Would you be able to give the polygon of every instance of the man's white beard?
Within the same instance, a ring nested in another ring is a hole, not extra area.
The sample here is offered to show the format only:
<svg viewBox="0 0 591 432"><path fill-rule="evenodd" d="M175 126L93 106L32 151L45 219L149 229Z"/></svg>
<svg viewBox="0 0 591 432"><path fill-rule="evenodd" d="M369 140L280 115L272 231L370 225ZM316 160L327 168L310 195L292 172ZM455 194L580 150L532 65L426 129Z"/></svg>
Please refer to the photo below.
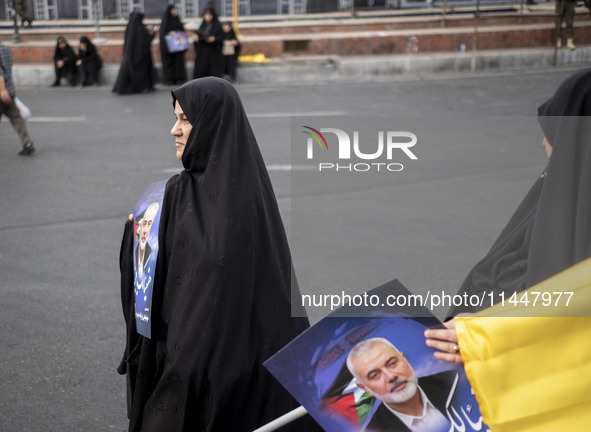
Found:
<svg viewBox="0 0 591 432"><path fill-rule="evenodd" d="M372 395L386 403L397 404L403 403L411 399L415 395L418 390L418 378L414 375L407 380L402 380L398 381L391 385L390 390L405 381L406 381L406 386L401 390L387 393L383 394L376 393L369 391Z"/></svg>

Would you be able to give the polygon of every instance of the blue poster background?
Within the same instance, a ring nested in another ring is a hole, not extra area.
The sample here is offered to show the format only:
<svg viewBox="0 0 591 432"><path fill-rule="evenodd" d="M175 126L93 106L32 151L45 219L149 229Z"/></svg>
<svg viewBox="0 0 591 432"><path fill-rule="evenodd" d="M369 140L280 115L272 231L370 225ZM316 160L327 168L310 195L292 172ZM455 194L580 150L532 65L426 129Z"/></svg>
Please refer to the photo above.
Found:
<svg viewBox="0 0 591 432"><path fill-rule="evenodd" d="M158 231L166 180L149 184L145 190L134 208L134 285L136 326L138 333L151 339L151 325L152 295L157 254L159 249L158 244Z"/></svg>
<svg viewBox="0 0 591 432"><path fill-rule="evenodd" d="M458 431L487 431L488 427L484 424L475 398L462 366L438 360L433 357L434 349L425 345L424 331L428 328L441 328L441 322L433 316L424 318L425 311L420 312L423 317L411 316L401 308L384 308L379 306L374 308L369 307L364 311L365 317L347 317L345 311L339 310L323 319L307 330L267 361L265 365L270 371L305 408L327 432L355 432L364 430L381 402L357 387L346 366L346 359L352 347L362 340L377 337L386 338L402 352L419 378L444 373L451 385L442 389L448 401L444 414L450 422L449 432ZM368 292L368 295L404 294L409 292L399 281L395 280ZM361 401L366 406L358 410Z"/></svg>

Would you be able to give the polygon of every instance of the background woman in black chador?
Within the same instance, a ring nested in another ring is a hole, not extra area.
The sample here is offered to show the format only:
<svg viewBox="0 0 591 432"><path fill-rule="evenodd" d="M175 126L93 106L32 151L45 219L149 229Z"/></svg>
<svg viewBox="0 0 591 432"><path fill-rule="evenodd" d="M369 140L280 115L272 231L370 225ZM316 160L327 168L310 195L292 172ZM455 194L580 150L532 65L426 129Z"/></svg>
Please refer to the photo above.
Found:
<svg viewBox="0 0 591 432"><path fill-rule="evenodd" d="M102 60L95 47L87 36L82 36L80 39L80 44L78 54L78 59L76 64L79 68L82 86L86 86L98 84L99 80L99 73L102 67Z"/></svg>
<svg viewBox="0 0 591 432"><path fill-rule="evenodd" d="M54 54L55 81L52 85L52 87L59 86L62 78L66 78L72 86L76 84L76 56L73 50L64 37L58 36Z"/></svg>
<svg viewBox="0 0 591 432"><path fill-rule="evenodd" d="M291 318L291 299L299 296L295 280L292 287L291 256L273 189L257 143L238 95L232 85L223 79L210 77L191 81L172 93L176 122L171 131L175 141L177 157L185 168L166 183L158 235L159 251L156 265L152 309L152 339L141 337L135 331L133 292L133 221L127 223L121 250L122 299L128 330L127 347L119 371L128 374L130 431L216 431L249 432L295 408L297 404L263 366L263 362L294 338L309 325L306 318ZM293 425L295 431L319 431L309 416Z"/></svg>
<svg viewBox="0 0 591 432"><path fill-rule="evenodd" d="M196 39L194 43L195 51L195 60L193 78L198 78L210 76L221 77L223 72L222 46L224 38L224 33L221 25L213 8L207 8L203 14L203 20L198 31L196 33Z"/></svg>
<svg viewBox="0 0 591 432"><path fill-rule="evenodd" d="M545 136L543 142L549 161L547 167L530 190L488 253L471 271L464 282L459 293L480 296L493 292L496 299L500 299L500 292L504 293L507 301L514 292L520 292L559 273L591 256L591 121L591 69L585 69L572 75L563 82L552 97L538 108L538 120ZM449 315L453 316L463 312L476 312L482 308L463 307L454 308ZM449 360L462 361L457 351ZM453 342L454 334L446 334ZM447 345L432 345L444 349ZM447 326L453 326L452 320Z"/></svg>
<svg viewBox="0 0 591 432"><path fill-rule="evenodd" d="M159 36L160 40L160 49L162 61L163 75L163 80L165 84L183 84L187 79L185 60L184 56L186 51L176 52L169 52L165 37L169 34L179 31L185 31L184 27L178 16L178 12L175 5L169 5L164 15L161 23Z"/></svg>
<svg viewBox="0 0 591 432"><path fill-rule="evenodd" d="M119 94L127 94L153 91L156 78L155 69L154 71L151 49L151 43L157 29L153 29L150 25L147 29L143 23L143 14L139 12L135 11L131 13L125 33L122 62L120 68L113 91Z"/></svg>
<svg viewBox="0 0 591 432"><path fill-rule="evenodd" d="M241 45L230 22L224 22L222 26L224 33L224 38L222 52L224 68L223 74L229 76L231 82L234 82L236 78L236 68L239 55L241 49Z"/></svg>

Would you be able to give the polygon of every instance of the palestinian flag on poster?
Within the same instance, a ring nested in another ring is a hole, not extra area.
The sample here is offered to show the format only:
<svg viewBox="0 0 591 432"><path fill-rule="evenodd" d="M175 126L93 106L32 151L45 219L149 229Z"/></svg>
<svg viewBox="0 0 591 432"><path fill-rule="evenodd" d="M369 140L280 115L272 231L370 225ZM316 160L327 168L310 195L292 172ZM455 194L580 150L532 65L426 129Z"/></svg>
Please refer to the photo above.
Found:
<svg viewBox="0 0 591 432"><path fill-rule="evenodd" d="M322 404L329 410L345 418L349 421L360 426L364 423L374 406L375 398L362 390L357 385L354 378L344 363L340 369L334 381L321 397ZM335 361L345 353L343 349L340 345L336 344L330 348L318 359L318 371L326 370ZM377 325L374 321L359 327L349 334L345 335L344 340L349 344L354 345L369 335L376 329Z"/></svg>
<svg viewBox="0 0 591 432"><path fill-rule="evenodd" d="M322 404L329 410L341 416L351 422L360 426L364 424L368 416L372 410L376 399L359 388L345 365L342 369L333 386L322 396Z"/></svg>

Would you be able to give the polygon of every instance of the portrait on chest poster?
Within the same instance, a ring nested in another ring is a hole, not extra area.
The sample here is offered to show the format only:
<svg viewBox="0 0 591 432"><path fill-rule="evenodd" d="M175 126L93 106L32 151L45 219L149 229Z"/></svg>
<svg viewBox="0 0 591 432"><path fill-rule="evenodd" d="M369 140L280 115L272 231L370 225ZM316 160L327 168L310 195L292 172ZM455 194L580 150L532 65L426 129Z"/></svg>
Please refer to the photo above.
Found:
<svg viewBox="0 0 591 432"><path fill-rule="evenodd" d="M423 431L427 432L488 431L462 366L441 361L433 357L434 349L426 345L424 333L426 329L443 327L441 322L426 310L385 307L380 303L356 312L350 311L355 306L344 306L317 322L264 364L327 432ZM397 279L367 292L370 297L384 299L388 297L411 294Z"/></svg>
<svg viewBox="0 0 591 432"><path fill-rule="evenodd" d="M158 229L160 221L161 209L165 186L165 181L149 184L134 208L134 284L136 325L138 333L146 337L151 338L151 313L152 293L158 248Z"/></svg>

